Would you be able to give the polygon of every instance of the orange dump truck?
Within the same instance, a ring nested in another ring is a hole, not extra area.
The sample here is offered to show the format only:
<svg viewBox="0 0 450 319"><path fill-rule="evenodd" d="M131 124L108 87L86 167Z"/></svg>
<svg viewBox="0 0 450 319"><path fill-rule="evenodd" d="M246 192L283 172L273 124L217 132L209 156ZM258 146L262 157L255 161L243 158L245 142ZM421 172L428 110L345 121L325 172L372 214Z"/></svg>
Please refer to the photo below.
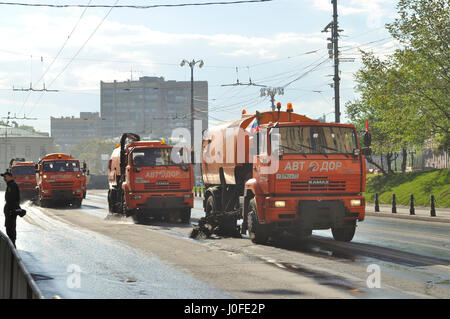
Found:
<svg viewBox="0 0 450 319"><path fill-rule="evenodd" d="M78 160L69 155L60 153L52 153L45 156L38 162L37 166L36 177L38 192L38 202L42 207L46 207L53 203L57 202L67 205L72 205L75 207L80 207L83 199L83 173L80 168L80 164Z"/></svg>
<svg viewBox="0 0 450 319"><path fill-rule="evenodd" d="M13 175L16 182L19 187L20 192L21 200L33 199L36 193L36 184L35 163L31 161L27 161L23 158L17 158L11 160L10 165L10 170Z"/></svg>
<svg viewBox="0 0 450 319"><path fill-rule="evenodd" d="M209 129L202 142L202 174L206 190L203 204L206 216L228 216L227 223L223 228L237 229L237 220L242 219L241 233L246 235L247 229L253 242L264 243L273 235L285 231L302 237L310 235L316 229L331 229L335 239L341 241L351 241L354 235L357 221L363 221L365 216L365 200L362 194L365 188L365 160L361 152L366 153L370 151L369 147L361 149L355 127L351 125L319 122L293 112L292 105L288 105L288 111L274 111L257 113L252 115L244 115L239 119L226 122Z"/></svg>
<svg viewBox="0 0 450 319"><path fill-rule="evenodd" d="M187 149L168 145L163 141L140 141L139 135L131 133L124 133L119 146L113 151L108 164L108 177L109 185L108 200L110 212L136 216L139 221L149 217L158 218L166 217L172 213L178 214L182 222L186 223L190 222L191 209L193 205L193 170L192 165L188 163L190 154Z"/></svg>

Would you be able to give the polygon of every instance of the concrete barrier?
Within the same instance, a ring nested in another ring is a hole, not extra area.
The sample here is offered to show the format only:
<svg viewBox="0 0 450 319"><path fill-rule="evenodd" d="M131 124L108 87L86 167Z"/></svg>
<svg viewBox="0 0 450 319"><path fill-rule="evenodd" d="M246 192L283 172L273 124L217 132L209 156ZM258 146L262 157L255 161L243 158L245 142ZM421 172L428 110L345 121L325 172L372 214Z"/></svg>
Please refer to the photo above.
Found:
<svg viewBox="0 0 450 319"><path fill-rule="evenodd" d="M20 257L8 237L0 231L0 299L43 299L42 294L38 288L29 272L26 269Z"/></svg>

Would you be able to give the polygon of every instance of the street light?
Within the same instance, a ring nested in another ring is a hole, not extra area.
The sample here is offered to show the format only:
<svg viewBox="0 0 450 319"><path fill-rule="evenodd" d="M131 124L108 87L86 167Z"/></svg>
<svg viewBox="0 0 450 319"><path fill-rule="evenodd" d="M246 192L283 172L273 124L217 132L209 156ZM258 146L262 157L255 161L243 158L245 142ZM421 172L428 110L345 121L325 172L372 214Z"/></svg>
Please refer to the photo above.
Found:
<svg viewBox="0 0 450 319"><path fill-rule="evenodd" d="M7 118L5 125L5 162L6 168L8 168L7 155L7 130L9 125L10 113L9 111L7 116L6 120Z"/></svg>
<svg viewBox="0 0 450 319"><path fill-rule="evenodd" d="M204 64L203 60L197 60L199 61L192 60L191 62L187 61L189 60L183 59L180 64L181 68L187 64L191 69L191 131L191 149L193 148L194 144L194 131L193 133L194 127L194 82L193 71L196 64L199 63L199 68L202 68Z"/></svg>
<svg viewBox="0 0 450 319"><path fill-rule="evenodd" d="M272 111L275 111L275 95L284 95L284 88L282 87L278 87L272 88L274 87L271 87L267 88L262 88L260 91L260 95L261 97L266 96L270 96L271 98L272 107Z"/></svg>

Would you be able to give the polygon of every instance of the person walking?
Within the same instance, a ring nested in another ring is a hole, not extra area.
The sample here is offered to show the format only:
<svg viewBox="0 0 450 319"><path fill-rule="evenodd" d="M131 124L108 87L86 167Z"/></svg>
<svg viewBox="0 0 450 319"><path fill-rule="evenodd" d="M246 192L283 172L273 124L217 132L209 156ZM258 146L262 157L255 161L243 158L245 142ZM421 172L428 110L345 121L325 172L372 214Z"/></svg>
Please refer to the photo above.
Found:
<svg viewBox="0 0 450 319"><path fill-rule="evenodd" d="M7 188L5 194L5 204L4 208L6 232L8 236L16 248L15 242L16 240L16 225L17 215L15 210L20 208L20 195L19 188L14 179L11 172L7 171L1 175L7 184Z"/></svg>

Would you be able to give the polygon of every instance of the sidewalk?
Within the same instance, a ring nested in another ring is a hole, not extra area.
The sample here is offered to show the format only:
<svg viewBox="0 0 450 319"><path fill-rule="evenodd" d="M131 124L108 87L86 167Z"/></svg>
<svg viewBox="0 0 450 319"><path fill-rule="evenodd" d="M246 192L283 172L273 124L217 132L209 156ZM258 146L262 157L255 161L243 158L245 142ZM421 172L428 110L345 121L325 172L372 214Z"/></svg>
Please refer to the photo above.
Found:
<svg viewBox="0 0 450 319"><path fill-rule="evenodd" d="M408 206L397 205L397 213L392 213L392 206L385 204L379 204L380 212L375 212L375 207L374 203L366 203L366 216L372 216L392 218L408 219L412 220L429 221L450 223L450 208L446 208L436 207L435 212L436 217L431 217L431 211L430 207L415 207L415 215L410 215L410 207Z"/></svg>

